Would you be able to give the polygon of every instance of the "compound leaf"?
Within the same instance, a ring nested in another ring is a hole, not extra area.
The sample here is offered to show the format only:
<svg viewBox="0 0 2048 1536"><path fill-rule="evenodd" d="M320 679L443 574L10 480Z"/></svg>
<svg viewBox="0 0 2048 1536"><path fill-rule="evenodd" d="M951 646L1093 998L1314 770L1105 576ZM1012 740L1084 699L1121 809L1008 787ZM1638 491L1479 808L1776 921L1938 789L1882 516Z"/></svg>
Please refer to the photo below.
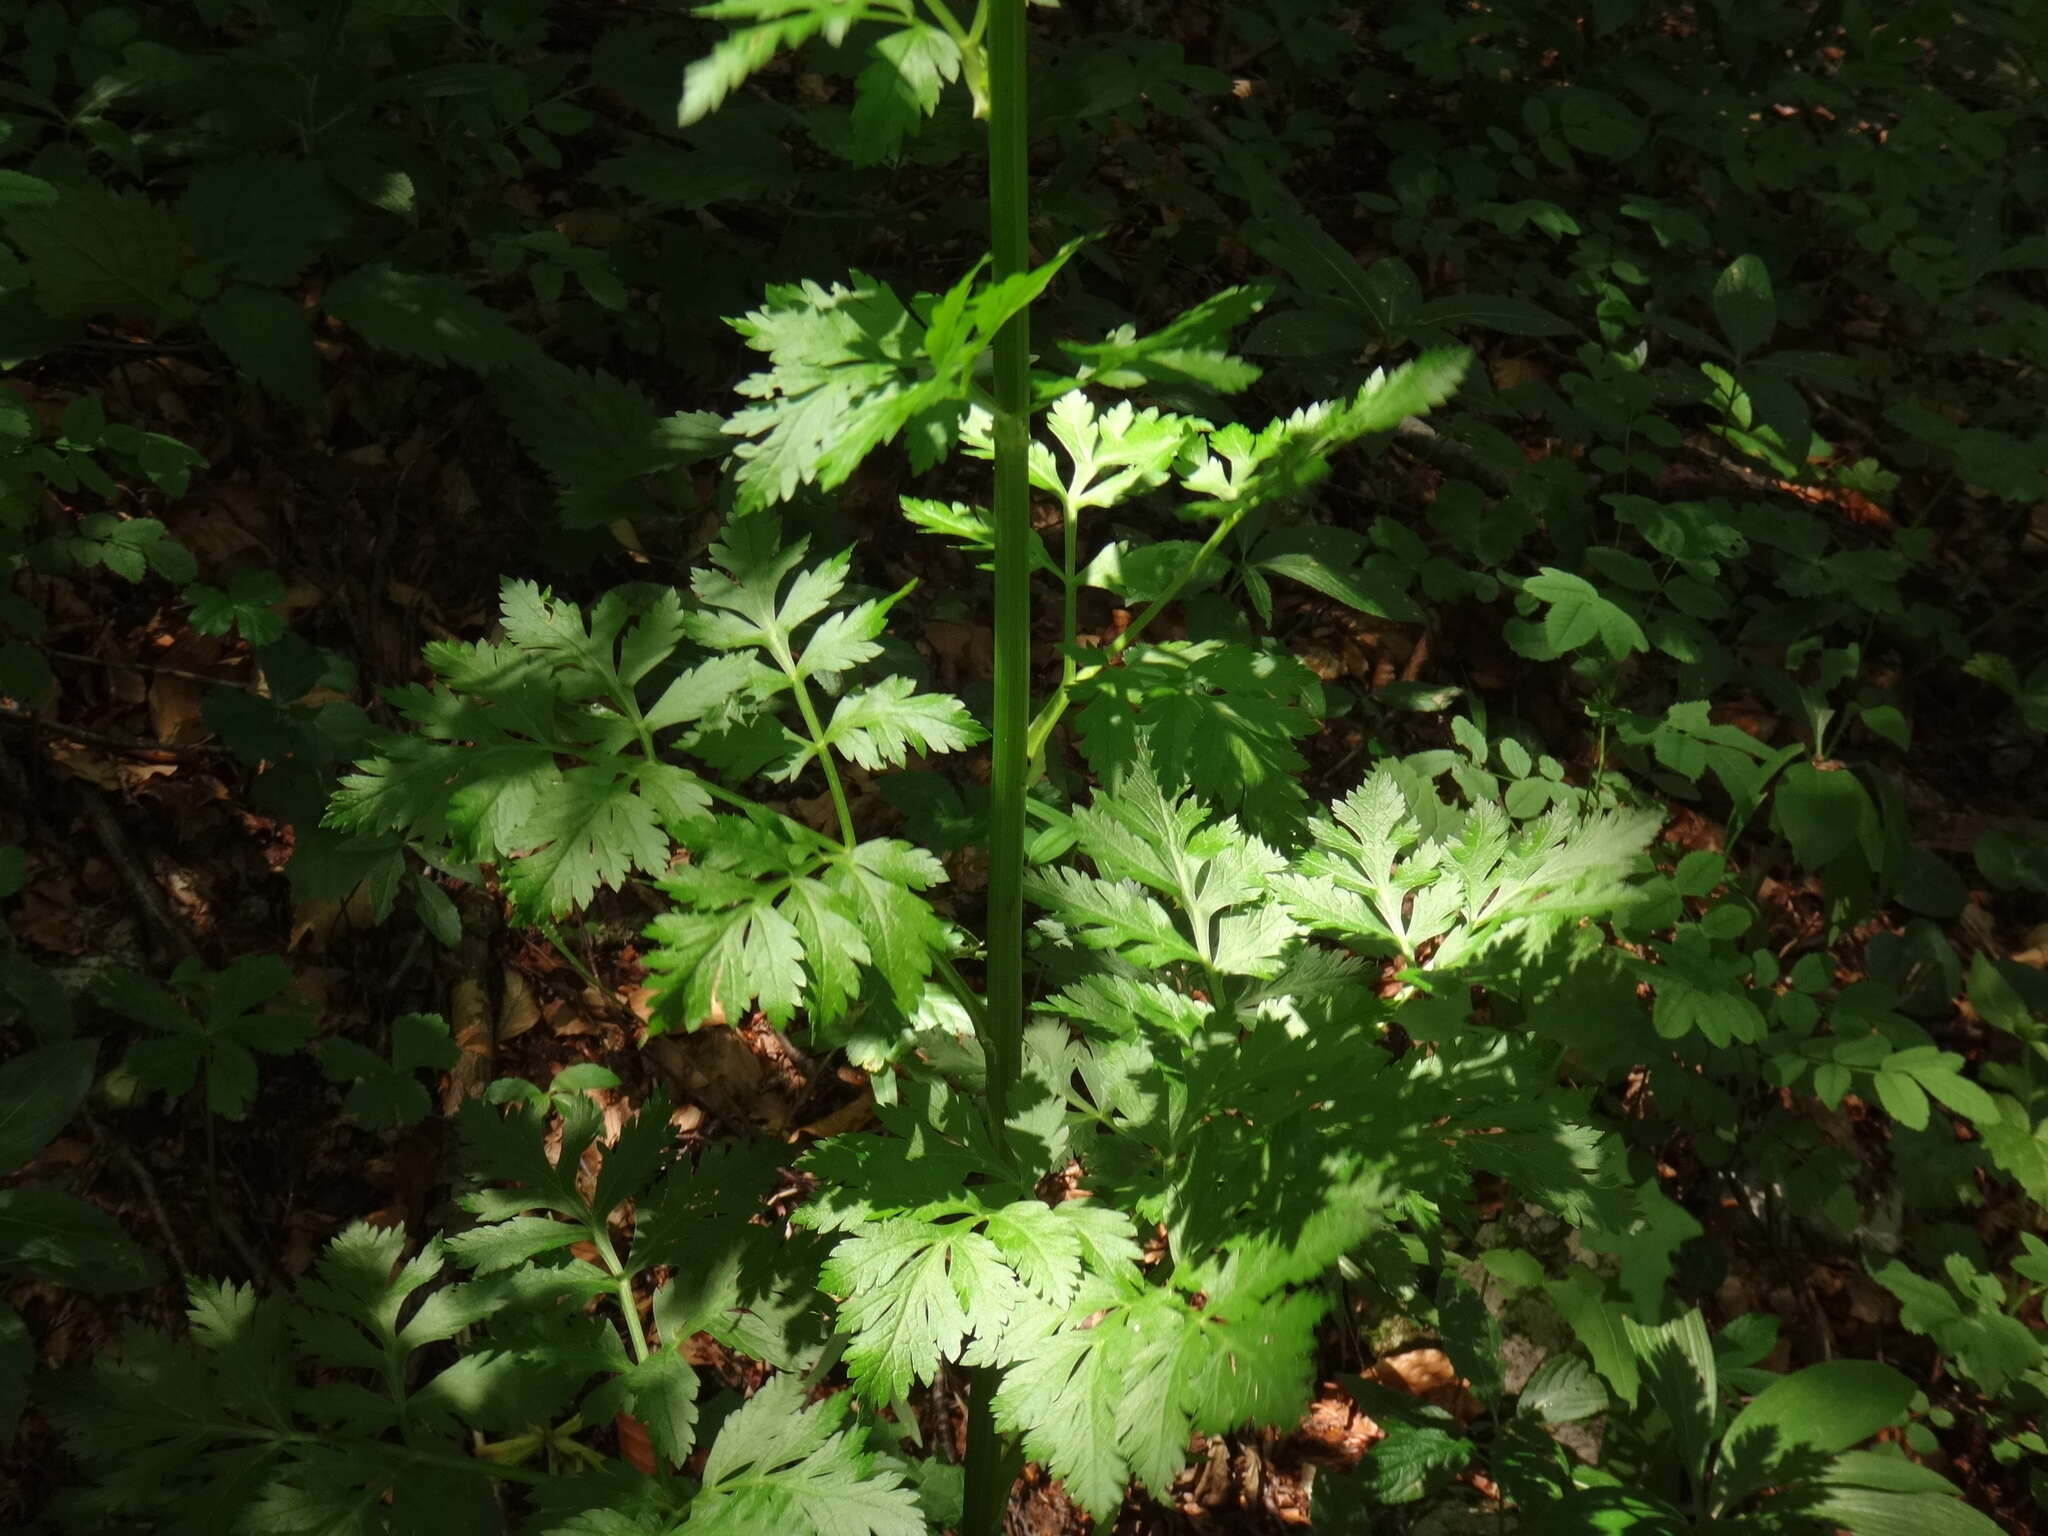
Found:
<svg viewBox="0 0 2048 1536"><path fill-rule="evenodd" d="M778 1375L726 1421L712 1445L703 1470L701 1490L690 1505L690 1526L701 1536L753 1536L766 1531L814 1531L835 1536L925 1536L926 1522L914 1495L895 1466L865 1450L859 1430L846 1424L849 1401L843 1395L803 1408L804 1387L796 1375Z"/></svg>

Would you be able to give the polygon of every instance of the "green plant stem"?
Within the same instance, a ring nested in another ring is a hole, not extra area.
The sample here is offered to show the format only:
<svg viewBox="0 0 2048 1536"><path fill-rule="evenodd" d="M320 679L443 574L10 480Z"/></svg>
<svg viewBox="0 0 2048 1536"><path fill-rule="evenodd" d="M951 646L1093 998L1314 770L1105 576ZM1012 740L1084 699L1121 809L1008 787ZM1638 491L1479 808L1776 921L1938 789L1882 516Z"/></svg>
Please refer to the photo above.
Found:
<svg viewBox="0 0 2048 1536"><path fill-rule="evenodd" d="M1005 1444L994 1428L991 1401L1001 1378L994 1369L983 1367L968 1369L968 1403L963 1516L960 1528L963 1536L1001 1536L1011 1489L1021 1462L1015 1449Z"/></svg>
<svg viewBox="0 0 2048 1536"><path fill-rule="evenodd" d="M1011 1087L1021 1072L1023 1017L1023 867L1030 703L1030 508L1027 460L1030 401L1028 311L1020 311L999 330L993 346L994 538L994 739L992 751L987 1023L986 1038L988 1113L1000 1141ZM1025 95L1025 0L987 0L991 110L989 142L993 274L997 283L1028 270L1028 132Z"/></svg>
<svg viewBox="0 0 2048 1536"><path fill-rule="evenodd" d="M1062 498L1063 556L1062 641L1070 648L1075 642L1077 628L1078 584L1076 571L1078 547L1078 510L1071 501ZM1070 658L1063 669L1070 674L1075 668Z"/></svg>
<svg viewBox="0 0 2048 1536"><path fill-rule="evenodd" d="M639 1315L632 1274L622 1263L616 1249L603 1225L603 1217L598 1215L592 1229L595 1244L608 1269L616 1278L617 1294L626 1322L635 1363L645 1362L649 1355L649 1347L644 1326Z"/></svg>
<svg viewBox="0 0 2048 1536"><path fill-rule="evenodd" d="M1059 688L1046 702L1031 725L1026 751L1027 761L1035 767L1041 764L1045 747L1068 707L1073 686L1093 678L1118 658L1178 595L1191 578L1243 519L1241 513L1222 519L1190 561L1179 571L1165 592L1146 606L1105 651L1106 660L1086 667L1067 666ZM1071 574L1073 563L1073 523L1069 516L1067 570ZM1074 588L1070 579L1067 610L1070 642L1073 619ZM1026 784L1038 776L1034 770Z"/></svg>
<svg viewBox="0 0 2048 1536"><path fill-rule="evenodd" d="M713 799L723 802L744 813L759 814L765 809L760 803L744 795L726 788L710 779L699 777L696 783ZM785 813L770 812L779 823L792 831L800 841L809 841L825 852L835 852L842 846L829 836Z"/></svg>
<svg viewBox="0 0 2048 1536"><path fill-rule="evenodd" d="M539 923L539 927L556 951L585 985L600 996L607 995L607 990L587 965L568 947L561 934L558 925L551 919L544 919Z"/></svg>
<svg viewBox="0 0 2048 1536"><path fill-rule="evenodd" d="M958 44L965 46L972 42L969 32L960 24L950 7L941 0L925 0L925 4L942 28Z"/></svg>
<svg viewBox="0 0 2048 1536"><path fill-rule="evenodd" d="M1145 607L1135 619L1121 632L1106 650L1112 660L1121 655L1178 595L1195 573L1237 527L1244 514L1240 512L1221 519L1197 552L1177 574L1164 592Z"/></svg>
<svg viewBox="0 0 2048 1536"><path fill-rule="evenodd" d="M986 1011L979 1024L986 1066L985 1093L993 1141L1004 1146L1011 1088L1021 1076L1023 1029L1024 852L1030 708L1030 579L1033 534L1028 477L1030 389L1028 306L1010 318L996 335L993 348L994 736L992 748ZM1029 269L1025 0L986 0L991 226L994 279L999 283ZM1015 1468L993 1422L994 1374L984 1369L972 1374L962 1536L999 1536Z"/></svg>
<svg viewBox="0 0 2048 1536"><path fill-rule="evenodd" d="M985 1038L987 1030L987 1016L984 1001L959 972L950 959L942 955L937 958L936 967L941 979L970 1016L978 1038Z"/></svg>
<svg viewBox="0 0 2048 1536"><path fill-rule="evenodd" d="M824 729L803 681L795 676L793 668L789 668L793 679L795 699L802 719L825 775L840 827L842 842L848 850L854 847L857 839L849 804L836 763L824 742Z"/></svg>

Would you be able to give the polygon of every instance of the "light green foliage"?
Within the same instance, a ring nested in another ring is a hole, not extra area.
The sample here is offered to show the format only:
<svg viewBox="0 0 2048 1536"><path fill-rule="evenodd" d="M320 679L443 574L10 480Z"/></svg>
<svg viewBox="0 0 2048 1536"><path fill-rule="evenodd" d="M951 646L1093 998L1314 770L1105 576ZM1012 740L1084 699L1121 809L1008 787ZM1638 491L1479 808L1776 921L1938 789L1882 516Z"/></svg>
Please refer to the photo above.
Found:
<svg viewBox="0 0 2048 1536"><path fill-rule="evenodd" d="M493 862L521 912L540 919L570 913L631 875L667 876L678 838L704 854L672 877L691 914L663 920L662 936L678 953L653 965L692 974L684 1012L694 1026L715 994L736 1008L755 995L781 1020L801 993L794 927L774 906L781 899L818 934L885 917L887 927L855 952L838 943L826 949L849 967L866 963L870 944L892 985L908 988L907 967L921 977L938 930L922 903L904 896L941 878L929 858L881 842L843 850L828 884L794 897L781 887L807 878L831 849L804 828L769 817L758 834L737 835L741 821L708 817L719 778L795 777L824 752L870 767L901 766L912 752L958 750L980 734L956 699L916 692L901 678L853 687L846 676L874 659L893 597L841 604L847 556L804 567L805 542L782 546L772 518L740 524L692 580L692 606L672 590L611 592L588 612L526 583L507 583L502 599L503 642L436 643L427 650L441 686L396 689L391 697L416 732L390 735L337 793L329 822L351 830L399 832L466 862ZM851 995L844 969L817 994L829 1019ZM813 685L840 695L828 721L810 714ZM726 945L749 979L715 982ZM793 702L804 716L801 732L776 724L776 708ZM761 891L759 911L747 891L761 878L782 882ZM697 757L701 772L672 762L670 753ZM708 654L689 661L686 641Z"/></svg>
<svg viewBox="0 0 2048 1536"><path fill-rule="evenodd" d="M1042 292L1073 252L1070 245L1037 269L999 282L977 283L978 267L939 297L923 296L908 310L888 287L855 272L850 285L806 283L769 287L765 306L732 323L750 349L766 354L772 366L741 381L736 390L757 403L735 413L726 431L744 440L734 450L740 511L749 512L793 497L804 484L829 490L843 483L869 452L904 435L914 468L928 469L953 446L969 404L975 366L1004 322Z"/></svg>
<svg viewBox="0 0 2048 1536"><path fill-rule="evenodd" d="M1239 830L1234 818L1210 825L1210 813L1184 796L1167 796L1152 770L1150 755L1141 755L1094 804L1075 813L1077 844L1101 873L1093 878L1067 867L1033 876L1032 897L1070 926L1076 937L1092 947L1119 950L1139 966L1156 971L1176 962L1233 976L1269 978L1278 973L1282 952L1298 930L1270 901L1269 885L1286 863L1280 854Z"/></svg>
<svg viewBox="0 0 2048 1536"><path fill-rule="evenodd" d="M1198 431L1200 424L1151 408L1139 412L1127 399L1100 413L1089 396L1075 390L1057 399L1046 413L1045 430L1065 452L1069 467L1056 471L1048 452L1033 453L1032 482L1060 498L1068 511L1108 507L1164 483Z"/></svg>
<svg viewBox="0 0 2048 1536"><path fill-rule="evenodd" d="M1653 815L1603 811L1588 816L1563 806L1517 828L1498 805L1483 803L1456 817L1436 836L1424 838L1398 778L1382 768L1337 806L1334 818L1311 824L1315 847L1278 887L1297 920L1414 963L1425 946L1434 944L1427 968L1448 971L1477 962L1512 941L1535 950L1563 923L1594 913L1610 912L1626 900L1627 876L1658 825Z"/></svg>
<svg viewBox="0 0 2048 1536"><path fill-rule="evenodd" d="M710 54L692 63L685 76L678 112L678 122L686 126L716 110L729 95L780 52L798 47L816 36L837 47L853 25L879 15L907 21L909 6L869 5L863 0L723 0L696 9L705 18L749 23L722 41Z"/></svg>
<svg viewBox="0 0 2048 1536"><path fill-rule="evenodd" d="M1262 284L1226 288L1197 304L1157 330L1140 336L1135 326L1122 325L1096 343L1059 339L1057 346L1077 367L1074 383L1128 390L1150 384L1171 387L1192 385L1225 394L1239 393L1258 380L1263 370L1230 352L1228 337L1259 311L1272 291Z"/></svg>
<svg viewBox="0 0 2048 1536"><path fill-rule="evenodd" d="M396 689L390 699L416 731L383 739L382 752L343 780L328 822L350 830L399 833L454 849L463 861L500 862L507 887L523 910L540 917L564 913L584 905L600 885L615 884L635 870L652 876L666 868L672 847L663 829L702 814L710 803L695 776L642 750L652 733L640 704L640 686L681 642L681 604L671 591L640 607L627 593L612 593L588 614L529 583L507 582L501 600L503 642L434 642L427 656L441 682ZM745 678L727 669L720 695L739 689ZM706 697L698 714L725 700ZM672 727L696 716L665 720Z"/></svg>
<svg viewBox="0 0 2048 1536"><path fill-rule="evenodd" d="M687 1528L704 1536L736 1536L769 1529L829 1531L853 1536L921 1536L929 1527L914 1495L898 1468L862 1447L862 1430L848 1423L843 1397L804 1409L802 1384L784 1375L771 1382L725 1423L704 1464L701 1490L691 1504Z"/></svg>
<svg viewBox="0 0 2048 1536"><path fill-rule="evenodd" d="M1539 1149L1571 1112L1560 1099L1511 1108L1533 1085L1520 1054L1440 1020L1438 1054L1394 1063L1372 1043L1382 1010L1355 967L1309 943L1275 900L1290 860L1185 796L1168 794L1143 756L1073 816L1072 836L1094 872L1062 865L1033 877L1046 942L1092 955L1027 1042L1027 1077L1051 1098L1012 1120L1043 1158L1078 1157L1095 1199L1163 1224L1173 1266L1148 1283L1123 1259L1088 1257L1073 1301L1051 1311L1003 1274L967 1298L934 1256L953 1234L972 1232L972 1208L941 1200L917 1215L940 1222L922 1233L877 1209L879 1279L910 1292L919 1347L946 1349L971 1334L966 1356L1007 1365L996 1411L1092 1514L1107 1515L1131 1478L1159 1489L1180 1470L1191 1433L1288 1420L1306 1398L1310 1341L1328 1302L1313 1282L1392 1214L1476 1164L1514 1172L1532 1197L1578 1212L1612 1199L1593 1141L1560 1163ZM1603 850L1625 873L1635 849ZM931 1362L925 1354L896 1367L915 1376Z"/></svg>
<svg viewBox="0 0 2048 1536"><path fill-rule="evenodd" d="M1319 402L1273 422L1256 434L1237 424L1209 434L1207 459L1181 480L1184 488L1199 498L1191 510L1236 520L1256 508L1302 493L1325 476L1331 453L1369 433L1392 431L1409 417L1423 415L1449 398L1465 374L1470 355L1458 349L1429 352L1391 372L1377 371L1346 400Z"/></svg>
<svg viewBox="0 0 2048 1536"><path fill-rule="evenodd" d="M947 931L920 894L945 880L944 870L931 854L895 839L876 839L844 847L758 819L717 817L694 831L704 850L658 883L676 908L655 918L647 930L657 947L647 956L660 1021L692 1028L753 1001L773 1023L787 1023L802 1003L820 1023L831 1024L863 992L862 968L872 968L904 1008L914 1005L935 958L947 949Z"/></svg>

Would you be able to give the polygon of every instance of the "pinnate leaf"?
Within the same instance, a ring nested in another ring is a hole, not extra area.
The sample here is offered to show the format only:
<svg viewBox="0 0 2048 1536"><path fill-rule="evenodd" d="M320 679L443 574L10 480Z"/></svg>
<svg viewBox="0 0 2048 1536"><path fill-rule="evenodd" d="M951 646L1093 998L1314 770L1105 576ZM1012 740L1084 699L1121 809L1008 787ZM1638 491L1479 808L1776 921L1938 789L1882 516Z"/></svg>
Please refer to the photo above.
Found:
<svg viewBox="0 0 2048 1536"><path fill-rule="evenodd" d="M924 1536L926 1523L914 1495L892 1463L880 1461L863 1447L859 1430L846 1423L848 1402L844 1396L803 1407L804 1388L797 1377L787 1374L776 1376L722 1426L705 1462L701 1490L691 1504L690 1525L702 1536L753 1536L766 1531L815 1531L836 1536Z"/></svg>

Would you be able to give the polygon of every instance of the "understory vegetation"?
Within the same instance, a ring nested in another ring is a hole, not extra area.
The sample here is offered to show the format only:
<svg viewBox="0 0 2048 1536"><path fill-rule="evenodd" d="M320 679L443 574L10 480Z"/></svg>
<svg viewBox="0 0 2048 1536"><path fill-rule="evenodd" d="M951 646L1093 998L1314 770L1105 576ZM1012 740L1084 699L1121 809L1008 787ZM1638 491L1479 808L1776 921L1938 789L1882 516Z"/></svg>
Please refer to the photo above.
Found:
<svg viewBox="0 0 2048 1536"><path fill-rule="evenodd" d="M0 0L0 1434L0 1523L25 1532L596 1536L1257 1531L1997 1536L2048 1518L2048 97L2048 10L2031 0L1382 0L979 0L188 0Z"/></svg>

